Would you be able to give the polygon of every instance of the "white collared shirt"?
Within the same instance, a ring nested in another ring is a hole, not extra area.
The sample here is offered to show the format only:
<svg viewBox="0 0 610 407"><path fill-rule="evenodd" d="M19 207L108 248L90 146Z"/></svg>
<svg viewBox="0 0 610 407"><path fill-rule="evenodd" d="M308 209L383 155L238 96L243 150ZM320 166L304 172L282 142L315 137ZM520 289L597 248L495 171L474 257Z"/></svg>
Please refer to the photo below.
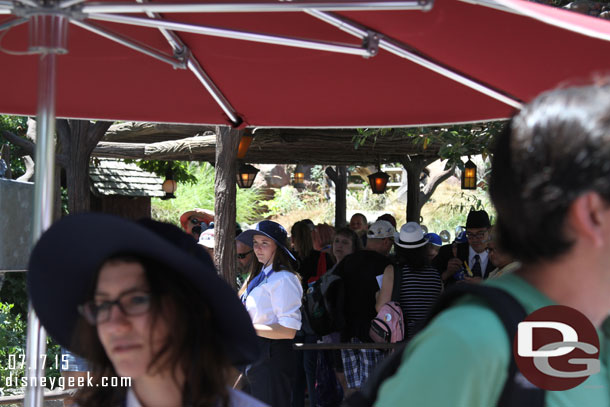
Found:
<svg viewBox="0 0 610 407"><path fill-rule="evenodd" d="M229 407L268 407L268 405L258 400L247 394L237 390L229 388ZM132 388L129 388L127 392L125 407L142 407L142 405L137 398Z"/></svg>
<svg viewBox="0 0 610 407"><path fill-rule="evenodd" d="M258 286L251 291L249 295L245 293L246 298L245 303L246 308L250 315L253 324L265 324L263 325L279 324L285 327L299 330L301 327L301 308L303 292L301 284L297 276L289 271L276 271L272 272L272 265L262 268L261 273L265 273L266 277Z"/></svg>
<svg viewBox="0 0 610 407"><path fill-rule="evenodd" d="M475 263L475 255L479 255L480 260L481 274L482 277L485 277L485 274L488 261L488 253L485 249L482 253L477 253L470 245L469 248L469 266L472 271L472 269Z"/></svg>

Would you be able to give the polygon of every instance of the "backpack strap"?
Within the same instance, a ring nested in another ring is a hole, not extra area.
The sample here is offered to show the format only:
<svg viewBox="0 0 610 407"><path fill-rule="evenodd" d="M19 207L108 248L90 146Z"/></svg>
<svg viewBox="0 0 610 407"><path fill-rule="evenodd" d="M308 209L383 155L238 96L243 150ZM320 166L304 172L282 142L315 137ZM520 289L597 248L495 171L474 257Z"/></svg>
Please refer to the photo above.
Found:
<svg viewBox="0 0 610 407"><path fill-rule="evenodd" d="M472 295L485 301L487 305L500 319L506 331L509 341L510 358L507 379L496 407L517 407L526 405L530 407L544 407L545 391L529 383L519 371L513 356L513 343L517 333L518 324L527 317L527 313L521 304L509 293L499 288L474 284L456 284L440 297L429 315L427 323L438 314L452 305L459 299L467 295Z"/></svg>
<svg viewBox="0 0 610 407"><path fill-rule="evenodd" d="M395 301L400 303L400 288L402 277L402 268L399 264L393 263L394 274L393 285L392 290L391 301Z"/></svg>
<svg viewBox="0 0 610 407"><path fill-rule="evenodd" d="M518 325L527 315L525 309L512 295L501 289L493 287L470 284L457 284L445 292L438 300L434 306L425 324L429 323L438 314L451 306L459 299L467 295L472 295L485 301L489 307L500 319L509 337L510 357L507 379L496 407L543 407L546 393L528 382L520 373L512 356L512 348ZM374 370L360 391L355 393L346 400L343 406L356 407L372 406L377 397L380 386L386 379L394 375L401 363L403 354L406 347L405 343L382 361Z"/></svg>

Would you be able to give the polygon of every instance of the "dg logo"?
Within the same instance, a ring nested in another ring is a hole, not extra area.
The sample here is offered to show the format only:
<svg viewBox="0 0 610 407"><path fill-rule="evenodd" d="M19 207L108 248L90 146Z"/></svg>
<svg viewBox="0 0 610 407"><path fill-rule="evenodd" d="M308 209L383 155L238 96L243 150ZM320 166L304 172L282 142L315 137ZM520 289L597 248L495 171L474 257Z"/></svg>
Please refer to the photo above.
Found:
<svg viewBox="0 0 610 407"><path fill-rule="evenodd" d="M516 362L522 374L533 384L543 389L552 391L565 390L578 386L590 376L600 371L599 350L599 338L594 326L582 313L570 307L555 305L542 308L532 313L522 322L518 326L518 331L513 344L513 351Z"/></svg>

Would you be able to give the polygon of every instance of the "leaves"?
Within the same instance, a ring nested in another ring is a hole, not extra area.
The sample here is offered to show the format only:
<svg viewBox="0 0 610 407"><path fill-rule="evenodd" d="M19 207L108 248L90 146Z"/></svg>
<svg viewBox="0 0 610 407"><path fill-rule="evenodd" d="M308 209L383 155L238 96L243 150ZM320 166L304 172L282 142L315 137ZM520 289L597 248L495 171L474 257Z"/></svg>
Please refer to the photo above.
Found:
<svg viewBox="0 0 610 407"><path fill-rule="evenodd" d="M139 160L125 159L125 163L134 163L144 170L154 173L160 177L165 178L168 172L171 171L175 181L182 183L193 184L197 182L197 179L191 171L192 166L190 166L188 162L178 161Z"/></svg>

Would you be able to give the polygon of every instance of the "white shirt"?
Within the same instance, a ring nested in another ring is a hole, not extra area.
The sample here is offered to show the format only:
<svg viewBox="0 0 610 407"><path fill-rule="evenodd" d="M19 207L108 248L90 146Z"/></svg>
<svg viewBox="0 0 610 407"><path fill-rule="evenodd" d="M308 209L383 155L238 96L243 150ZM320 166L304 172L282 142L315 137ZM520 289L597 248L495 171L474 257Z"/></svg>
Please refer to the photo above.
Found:
<svg viewBox="0 0 610 407"><path fill-rule="evenodd" d="M301 284L297 276L289 271L276 271L272 272L272 265L262 268L261 273L265 273L266 277L261 283L248 294L244 293L246 297L245 304L246 308L250 315L253 324L262 324L266 325L279 324L285 327L297 330L301 329L301 313L300 311L303 292Z"/></svg>
<svg viewBox="0 0 610 407"><path fill-rule="evenodd" d="M481 276L484 277L485 275L487 265L488 261L488 253L485 249L482 253L477 253L470 245L469 248L469 266L472 271L472 269L475 263L475 255L479 255L480 261L481 272Z"/></svg>
<svg viewBox="0 0 610 407"><path fill-rule="evenodd" d="M230 388L229 389L229 407L268 407L268 405L240 391ZM132 388L129 388L127 394L125 405L125 407L142 407L142 405L137 398Z"/></svg>

